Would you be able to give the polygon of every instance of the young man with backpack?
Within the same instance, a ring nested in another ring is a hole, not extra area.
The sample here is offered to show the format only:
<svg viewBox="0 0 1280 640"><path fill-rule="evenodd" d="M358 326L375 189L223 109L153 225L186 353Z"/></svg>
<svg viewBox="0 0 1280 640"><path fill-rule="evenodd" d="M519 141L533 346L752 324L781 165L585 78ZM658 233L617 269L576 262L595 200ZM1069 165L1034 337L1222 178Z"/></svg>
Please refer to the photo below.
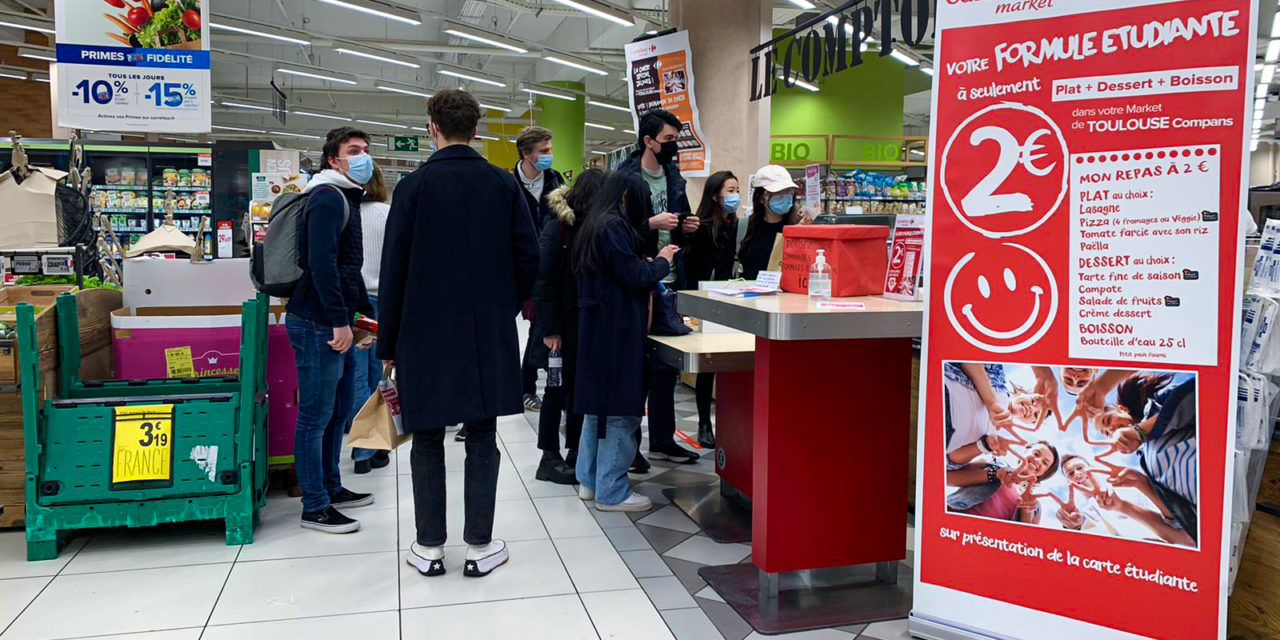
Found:
<svg viewBox="0 0 1280 640"><path fill-rule="evenodd" d="M304 191L305 201L301 215L296 217L297 264L302 270L288 299L286 326L297 364L300 400L295 437L295 468L303 495L302 527L332 533L350 533L359 529L359 523L337 510L373 504L373 495L353 492L343 487L338 469L346 421L351 414L354 374L354 313L372 314L362 274L363 249L360 207L365 185L372 177L373 165L366 133L346 126L329 132L323 148L322 171L312 178ZM266 253L270 254L273 239L268 236ZM273 219L272 225L288 222Z"/></svg>
<svg viewBox="0 0 1280 640"><path fill-rule="evenodd" d="M520 356L515 317L531 293L539 265L538 242L526 197L514 176L490 164L471 147L482 112L476 99L464 90L453 89L437 92L427 103L430 133L439 150L422 166L398 183L387 223L379 284L379 315L378 358L395 363L404 429L412 434L411 468L417 534L405 560L426 577L445 574L446 512L445 426L461 423L467 428L464 488L464 576L483 577L509 559L505 542L492 538L500 454L496 441L497 417L522 414Z"/></svg>

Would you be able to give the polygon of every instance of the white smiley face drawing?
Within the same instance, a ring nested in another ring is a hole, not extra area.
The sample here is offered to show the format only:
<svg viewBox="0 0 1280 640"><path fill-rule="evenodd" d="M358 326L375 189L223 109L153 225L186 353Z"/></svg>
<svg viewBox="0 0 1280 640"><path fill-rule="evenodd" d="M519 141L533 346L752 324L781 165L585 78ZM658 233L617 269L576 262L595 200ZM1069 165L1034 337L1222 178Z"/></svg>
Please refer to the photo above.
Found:
<svg viewBox="0 0 1280 640"><path fill-rule="evenodd" d="M949 320L961 337L974 346L990 352L1003 353L1018 351L1034 344L1047 333L1057 312L1058 298L1055 278L1047 263L1028 247L1012 243L1003 243L1001 247L1008 247L1017 251L984 252L985 269L973 264L978 252L970 252L957 262L948 277L944 292L944 303Z"/></svg>

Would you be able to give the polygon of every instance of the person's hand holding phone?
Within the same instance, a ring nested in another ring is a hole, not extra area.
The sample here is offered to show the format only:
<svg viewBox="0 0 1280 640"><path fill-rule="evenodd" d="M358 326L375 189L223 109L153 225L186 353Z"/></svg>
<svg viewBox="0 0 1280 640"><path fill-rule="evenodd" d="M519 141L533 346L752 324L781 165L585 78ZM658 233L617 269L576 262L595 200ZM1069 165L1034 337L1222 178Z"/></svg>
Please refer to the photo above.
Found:
<svg viewBox="0 0 1280 640"><path fill-rule="evenodd" d="M656 215L649 219L648 225L651 230L660 231L670 231L676 229L680 222L679 216L668 212L664 212Z"/></svg>
<svg viewBox="0 0 1280 640"><path fill-rule="evenodd" d="M352 346L354 339L354 335L351 326L333 327L333 340L326 342L333 350L339 353L346 353Z"/></svg>
<svg viewBox="0 0 1280 640"><path fill-rule="evenodd" d="M670 244L666 246L659 252L658 257L666 259L669 264L674 264L674 258L680 249L677 245Z"/></svg>
<svg viewBox="0 0 1280 640"><path fill-rule="evenodd" d="M681 226L683 232L687 234L693 234L699 229L701 222L699 217L695 215L683 216L683 222Z"/></svg>

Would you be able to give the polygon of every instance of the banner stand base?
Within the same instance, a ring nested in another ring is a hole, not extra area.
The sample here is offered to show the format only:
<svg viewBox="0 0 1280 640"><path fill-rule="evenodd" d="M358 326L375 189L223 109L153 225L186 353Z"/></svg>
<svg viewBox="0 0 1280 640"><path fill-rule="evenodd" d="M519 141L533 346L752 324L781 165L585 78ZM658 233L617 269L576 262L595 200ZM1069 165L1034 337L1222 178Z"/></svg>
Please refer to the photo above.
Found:
<svg viewBox="0 0 1280 640"><path fill-rule="evenodd" d="M701 568L699 574L745 621L761 634L775 634L897 619L908 616L912 604L913 570L902 562L892 562L878 569L877 565L860 565L829 570L768 575L782 576L787 583L797 578L803 585L780 589L777 599L766 599L763 607L760 597L761 571L752 563ZM886 584L879 579L886 568L897 568L897 584ZM823 580L824 575L835 576L839 578Z"/></svg>
<svg viewBox="0 0 1280 640"><path fill-rule="evenodd" d="M913 612L908 621L908 632L911 637L926 640L994 640L994 637L961 629L932 620L919 617Z"/></svg>

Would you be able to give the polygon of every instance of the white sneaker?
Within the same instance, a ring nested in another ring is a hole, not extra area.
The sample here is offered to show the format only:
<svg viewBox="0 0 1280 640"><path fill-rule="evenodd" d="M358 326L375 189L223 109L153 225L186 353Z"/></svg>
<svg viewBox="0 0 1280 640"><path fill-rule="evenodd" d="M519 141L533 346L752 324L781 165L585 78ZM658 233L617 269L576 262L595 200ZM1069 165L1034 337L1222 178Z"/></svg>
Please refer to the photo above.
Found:
<svg viewBox="0 0 1280 640"><path fill-rule="evenodd" d="M406 557L407 563L415 568L424 576L433 577L442 575L446 572L444 564L444 546L426 547L414 542L411 547Z"/></svg>
<svg viewBox="0 0 1280 640"><path fill-rule="evenodd" d="M587 501L591 501L595 499L595 490L587 487L584 485L579 485L578 490L578 497L582 500Z"/></svg>
<svg viewBox="0 0 1280 640"><path fill-rule="evenodd" d="M466 553L464 569L464 575L468 577L484 577L509 560L509 554L505 542L501 540L494 539L489 544L482 546L469 546Z"/></svg>
<svg viewBox="0 0 1280 640"><path fill-rule="evenodd" d="M607 512L643 512L652 509L652 500L646 496L633 491L626 500L614 505L607 505L597 502L596 505L597 510Z"/></svg>

